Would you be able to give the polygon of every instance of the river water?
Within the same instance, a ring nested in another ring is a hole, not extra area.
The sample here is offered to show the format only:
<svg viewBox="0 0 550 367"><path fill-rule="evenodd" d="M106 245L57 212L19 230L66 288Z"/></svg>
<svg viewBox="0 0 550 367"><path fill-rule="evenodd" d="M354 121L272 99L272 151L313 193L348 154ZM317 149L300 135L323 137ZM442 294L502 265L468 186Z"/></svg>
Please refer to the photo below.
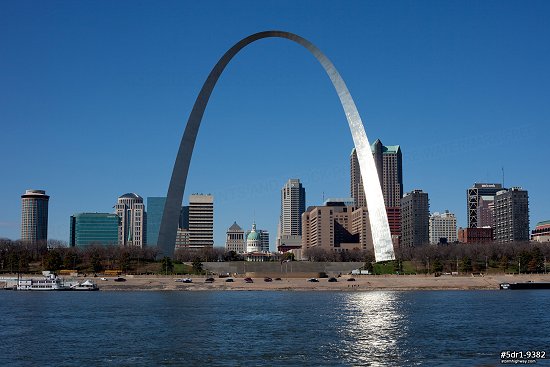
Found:
<svg viewBox="0 0 550 367"><path fill-rule="evenodd" d="M500 366L500 352L505 351L543 351L550 353L550 291L394 291L348 292L278 291L118 292L22 292L2 291L0 295L0 366L371 366ZM550 354L546 360L538 359L537 366L550 365Z"/></svg>

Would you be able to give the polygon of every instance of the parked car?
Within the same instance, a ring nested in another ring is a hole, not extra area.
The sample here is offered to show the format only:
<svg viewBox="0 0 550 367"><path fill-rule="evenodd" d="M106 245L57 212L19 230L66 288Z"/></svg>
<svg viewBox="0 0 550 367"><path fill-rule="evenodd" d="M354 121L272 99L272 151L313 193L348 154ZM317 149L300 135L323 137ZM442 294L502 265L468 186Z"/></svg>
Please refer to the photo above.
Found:
<svg viewBox="0 0 550 367"><path fill-rule="evenodd" d="M126 280L126 279L122 277L118 277L113 280L116 282L125 282Z"/></svg>
<svg viewBox="0 0 550 367"><path fill-rule="evenodd" d="M306 281L311 282L319 282L319 280L315 278L310 278Z"/></svg>
<svg viewBox="0 0 550 367"><path fill-rule="evenodd" d="M216 280L214 278L210 277L205 279L205 283L212 283Z"/></svg>
<svg viewBox="0 0 550 367"><path fill-rule="evenodd" d="M101 280L104 281L108 281L108 279L104 277L102 277Z"/></svg>
<svg viewBox="0 0 550 367"><path fill-rule="evenodd" d="M275 278L276 281L281 281L283 280L279 277Z"/></svg>
<svg viewBox="0 0 550 367"><path fill-rule="evenodd" d="M266 282L272 282L272 278L268 277L265 277L264 280Z"/></svg>
<svg viewBox="0 0 550 367"><path fill-rule="evenodd" d="M337 279L334 277L332 277L328 279L328 282L337 282Z"/></svg>
<svg viewBox="0 0 550 367"><path fill-rule="evenodd" d="M253 283L253 279L249 277L248 277L243 280L247 283Z"/></svg>
<svg viewBox="0 0 550 367"><path fill-rule="evenodd" d="M224 281L227 282L234 282L233 278L228 278Z"/></svg>
<svg viewBox="0 0 550 367"><path fill-rule="evenodd" d="M351 277L352 278L348 278L347 281L355 281L355 278Z"/></svg>

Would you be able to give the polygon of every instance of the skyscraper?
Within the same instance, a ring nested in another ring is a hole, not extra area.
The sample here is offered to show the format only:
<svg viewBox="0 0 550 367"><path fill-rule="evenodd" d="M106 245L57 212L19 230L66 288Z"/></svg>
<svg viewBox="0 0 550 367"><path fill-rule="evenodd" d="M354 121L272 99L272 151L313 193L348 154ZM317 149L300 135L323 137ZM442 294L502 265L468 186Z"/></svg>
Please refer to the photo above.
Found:
<svg viewBox="0 0 550 367"><path fill-rule="evenodd" d="M277 242L277 246L279 246L281 241L281 237L286 235L297 236L302 236L302 214L305 210L305 189L300 182L299 179L289 179L283 187L281 191L281 209Z"/></svg>
<svg viewBox="0 0 550 367"><path fill-rule="evenodd" d="M356 151L354 147L350 156L350 189L351 197L355 199L355 205L358 207L367 207L363 184Z"/></svg>
<svg viewBox="0 0 550 367"><path fill-rule="evenodd" d="M507 190L502 190L496 193L494 200L494 218L495 228L494 233L495 241L502 242L529 241L530 237L529 228L529 219L528 192L519 187L513 187Z"/></svg>
<svg viewBox="0 0 550 367"><path fill-rule="evenodd" d="M25 194L21 195L22 203L21 228L21 240L35 243L41 241L47 241L48 227L48 209L49 197L44 190L26 190Z"/></svg>
<svg viewBox="0 0 550 367"><path fill-rule="evenodd" d="M117 214L109 213L77 213L70 217L70 237L69 246L105 245L114 245L118 244L118 234L120 222L120 218Z"/></svg>
<svg viewBox="0 0 550 367"><path fill-rule="evenodd" d="M147 197L147 246L157 246L158 239L162 217L166 200L166 197ZM179 221L178 229L183 229L187 230L189 226L189 206L182 206ZM181 240L179 243L179 247L184 247Z"/></svg>
<svg viewBox="0 0 550 367"><path fill-rule="evenodd" d="M457 233L456 218L454 214L447 210L443 213L436 212L430 215L429 222L429 236L431 244L436 244L440 243L444 239L447 243L452 243L457 241Z"/></svg>
<svg viewBox="0 0 550 367"><path fill-rule="evenodd" d="M213 195L194 194L190 195L189 204L189 248L194 249L198 249L208 247L213 247L214 243L213 230L214 212Z"/></svg>
<svg viewBox="0 0 550 367"><path fill-rule="evenodd" d="M120 217L120 221L118 237L118 242L120 246L130 246L143 247L146 243L146 225L147 219L142 197L134 193L128 193L119 197L115 206L115 212Z"/></svg>
<svg viewBox="0 0 550 367"><path fill-rule="evenodd" d="M503 189L501 184L487 183L475 183L471 188L467 189L467 204L468 228L479 228L488 226L493 227L493 202L496 194Z"/></svg>
<svg viewBox="0 0 550 367"><path fill-rule="evenodd" d="M371 146L374 160L383 194L388 219L392 236L400 236L400 212L401 198L403 194L402 159L402 153L399 145L391 146L384 146L378 138ZM367 206L359 165L355 148L354 148L350 156L350 177L351 195L355 199L357 207L365 207Z"/></svg>
<svg viewBox="0 0 550 367"><path fill-rule="evenodd" d="M423 245L429 243L429 203L428 194L420 190L413 190L412 192L405 194L401 201L401 245L410 247L414 246Z"/></svg>
<svg viewBox="0 0 550 367"><path fill-rule="evenodd" d="M147 197L147 246L156 246L157 244L161 220L162 222L162 217L166 200L166 197Z"/></svg>

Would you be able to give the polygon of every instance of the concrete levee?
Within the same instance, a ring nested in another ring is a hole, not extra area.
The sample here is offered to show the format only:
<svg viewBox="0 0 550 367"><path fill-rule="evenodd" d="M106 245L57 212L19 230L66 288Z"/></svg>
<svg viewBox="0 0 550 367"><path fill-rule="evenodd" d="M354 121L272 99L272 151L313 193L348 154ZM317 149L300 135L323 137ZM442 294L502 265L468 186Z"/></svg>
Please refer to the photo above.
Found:
<svg viewBox="0 0 550 367"><path fill-rule="evenodd" d="M221 274L228 273L232 275L264 276L275 277L315 277L324 272L330 276L351 273L352 269L357 269L363 266L364 262L311 262L305 261L281 262L256 262L237 261L233 262L203 262L204 269L217 274Z"/></svg>

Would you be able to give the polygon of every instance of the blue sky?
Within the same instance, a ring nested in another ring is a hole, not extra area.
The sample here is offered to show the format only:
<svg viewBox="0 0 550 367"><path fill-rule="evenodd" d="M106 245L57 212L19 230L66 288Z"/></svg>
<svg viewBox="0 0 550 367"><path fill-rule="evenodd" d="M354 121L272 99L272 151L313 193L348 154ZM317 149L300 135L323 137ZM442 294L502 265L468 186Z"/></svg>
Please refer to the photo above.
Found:
<svg viewBox="0 0 550 367"><path fill-rule="evenodd" d="M457 214L459 225L466 225L466 188L477 182L501 182L503 166L506 186L522 186L530 192L531 226L550 217L547 135L550 117L550 1L329 1L223 2L181 1L5 1L0 3L0 237L20 238L20 195L28 188L45 189L50 198L49 238L68 240L70 214L86 211L110 212L119 195L133 191L144 197L165 195L178 146L189 113L200 88L217 59L238 40L258 31L276 29L291 31L309 39L331 58L351 90L371 142L379 137L385 145L402 145L405 192L419 188L429 193L431 212L448 209ZM353 145L345 117L328 77L310 54L290 41L268 38L246 48L233 60L220 79L207 108L193 156L185 197L198 191L215 195L215 244L222 247L226 229L235 221L247 229L255 218L259 228L269 229L274 243L279 212L280 189L289 177L300 178L306 189L307 205L318 205L328 196L349 196L349 154Z"/></svg>

